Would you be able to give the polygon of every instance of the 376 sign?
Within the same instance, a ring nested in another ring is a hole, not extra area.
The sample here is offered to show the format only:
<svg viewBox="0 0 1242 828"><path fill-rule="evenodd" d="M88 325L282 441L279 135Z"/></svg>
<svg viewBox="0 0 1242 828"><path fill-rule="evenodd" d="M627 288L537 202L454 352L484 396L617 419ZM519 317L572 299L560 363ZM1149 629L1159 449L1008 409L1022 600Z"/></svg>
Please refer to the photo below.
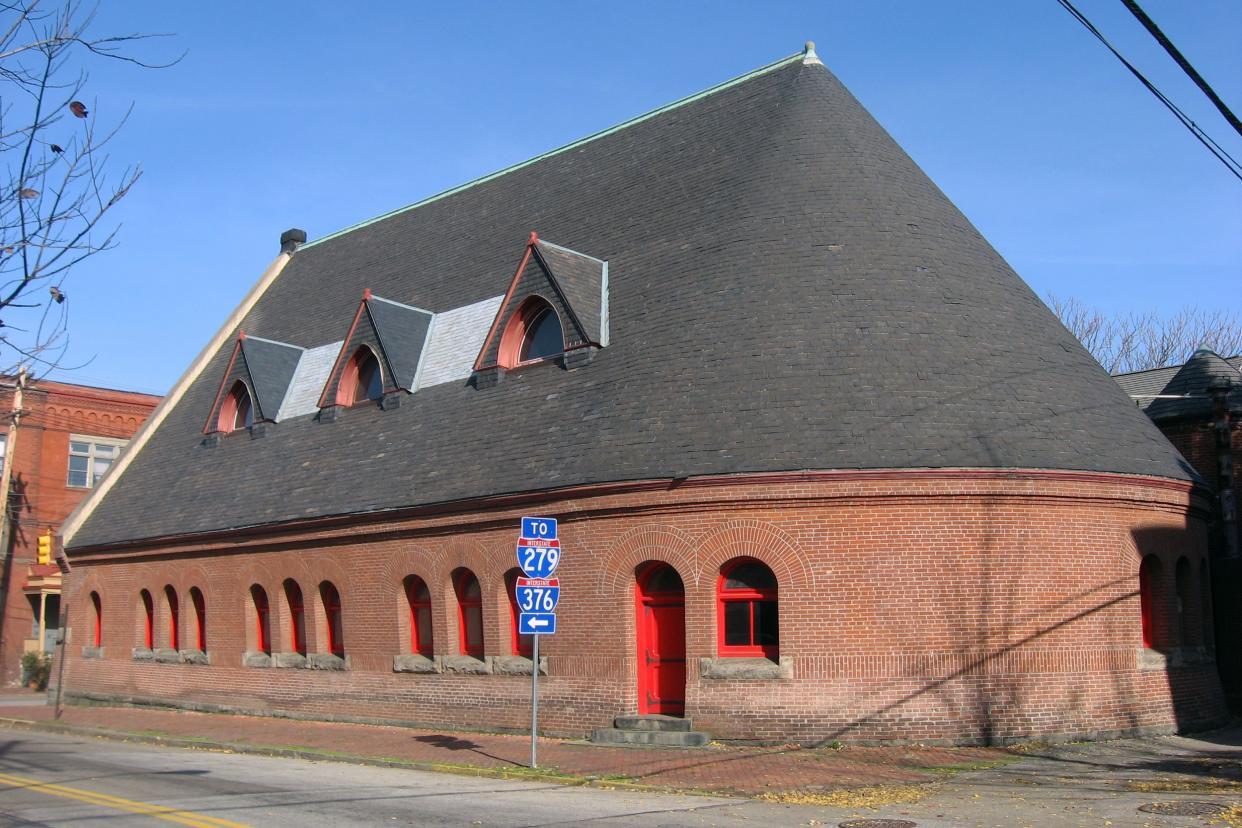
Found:
<svg viewBox="0 0 1242 828"><path fill-rule="evenodd" d="M519 577L515 583L515 599L521 612L541 612L548 613L553 612L559 600L559 578L545 578L547 579Z"/></svg>

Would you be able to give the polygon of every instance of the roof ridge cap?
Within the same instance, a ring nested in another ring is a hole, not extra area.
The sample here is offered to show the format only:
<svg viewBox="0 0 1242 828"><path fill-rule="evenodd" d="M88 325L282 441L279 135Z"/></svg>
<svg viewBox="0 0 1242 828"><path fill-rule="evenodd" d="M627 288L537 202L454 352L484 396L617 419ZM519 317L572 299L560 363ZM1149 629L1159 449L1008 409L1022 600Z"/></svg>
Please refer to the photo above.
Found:
<svg viewBox="0 0 1242 828"><path fill-rule="evenodd" d="M304 250L359 229L409 211L526 167L537 162L563 153L685 105L691 103L793 63L806 63L807 54L805 49L766 65L633 117L625 121L517 163L439 192L415 202L341 229L300 245L299 250Z"/></svg>
<svg viewBox="0 0 1242 828"><path fill-rule="evenodd" d="M412 310L434 316L435 312L420 307L407 304L376 295L373 294L363 301L380 301L403 308Z"/></svg>
<svg viewBox="0 0 1242 828"><path fill-rule="evenodd" d="M306 350L304 347L285 342L257 336L250 334L246 334L245 340L252 340L265 343L278 345L299 350Z"/></svg>

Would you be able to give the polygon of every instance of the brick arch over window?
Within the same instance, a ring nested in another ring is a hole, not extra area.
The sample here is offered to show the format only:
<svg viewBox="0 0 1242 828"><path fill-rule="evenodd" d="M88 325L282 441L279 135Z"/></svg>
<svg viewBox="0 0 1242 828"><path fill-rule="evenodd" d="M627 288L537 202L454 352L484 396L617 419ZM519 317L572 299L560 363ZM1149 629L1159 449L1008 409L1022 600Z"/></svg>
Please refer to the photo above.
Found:
<svg viewBox="0 0 1242 828"><path fill-rule="evenodd" d="M729 521L713 529L698 539L699 559L704 570L715 573L728 561L735 558L753 557L771 568L781 585L782 590L810 595L817 587L814 570L801 546L777 526L752 519L738 519Z"/></svg>
<svg viewBox="0 0 1242 828"><path fill-rule="evenodd" d="M194 647L201 652L207 652L207 611L206 602L202 590L195 586L189 592L191 603L194 613Z"/></svg>
<svg viewBox="0 0 1242 828"><path fill-rule="evenodd" d="M337 587L328 579L319 583L318 591L322 616L320 635L321 647L324 651L343 658L345 654L344 619L341 595Z"/></svg>
<svg viewBox="0 0 1242 828"><path fill-rule="evenodd" d="M661 561L672 565L688 585L698 583L700 571L697 549L690 535L675 527L655 523L631 529L620 537L600 562L597 588L600 595L610 601L623 600L627 602L632 600L635 568L648 561Z"/></svg>
<svg viewBox="0 0 1242 828"><path fill-rule="evenodd" d="M92 590L89 595L90 599L92 616L91 621L91 636L92 646L97 648L102 646L103 636L103 609L101 596L98 591Z"/></svg>
<svg viewBox="0 0 1242 828"><path fill-rule="evenodd" d="M282 582L282 599L284 603L284 614L288 621L283 645L285 651L306 655L308 651L305 595L299 583L291 577Z"/></svg>
<svg viewBox="0 0 1242 828"><path fill-rule="evenodd" d="M252 583L249 592L252 632L247 636L250 649L257 652L270 655L272 650L271 602L266 589L258 583Z"/></svg>
<svg viewBox="0 0 1242 828"><path fill-rule="evenodd" d="M403 637L405 645L404 651L430 658L434 655L433 618L432 594L425 579L415 574L409 574L402 580L402 591L405 603L404 624L406 632Z"/></svg>

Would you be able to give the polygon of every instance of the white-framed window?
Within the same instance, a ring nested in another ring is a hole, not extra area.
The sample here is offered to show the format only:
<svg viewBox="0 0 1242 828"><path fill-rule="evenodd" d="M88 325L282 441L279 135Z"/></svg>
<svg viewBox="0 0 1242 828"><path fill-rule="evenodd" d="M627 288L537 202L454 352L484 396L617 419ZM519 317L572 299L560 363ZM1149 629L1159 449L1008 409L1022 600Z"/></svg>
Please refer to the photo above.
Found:
<svg viewBox="0 0 1242 828"><path fill-rule="evenodd" d="M94 486L119 456L127 441L110 438L70 434L67 485L71 487L89 488Z"/></svg>

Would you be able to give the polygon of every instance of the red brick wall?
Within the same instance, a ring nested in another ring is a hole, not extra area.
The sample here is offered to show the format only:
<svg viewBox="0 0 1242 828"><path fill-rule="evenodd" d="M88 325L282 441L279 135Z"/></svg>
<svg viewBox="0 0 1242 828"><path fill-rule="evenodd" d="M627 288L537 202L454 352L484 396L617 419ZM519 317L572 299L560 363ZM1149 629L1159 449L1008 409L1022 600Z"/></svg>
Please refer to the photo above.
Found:
<svg viewBox="0 0 1242 828"><path fill-rule="evenodd" d="M1156 554L1163 561L1165 605L1176 613L1173 573L1181 555L1189 560L1195 597L1206 544L1201 502L1183 485L1141 478L1044 472L896 472L765 476L654 487L610 487L530 506L496 505L470 513L349 523L330 522L274 533L164 546L121 555L77 554L68 584L72 609L66 691L325 717L379 718L467 728L520 729L528 724L529 677L393 673L392 660L408 639L401 581L410 572L424 577L433 592L436 654L458 654L457 616L449 577L455 567L468 566L481 578L488 655L511 654L504 572L512 566L518 519L523 512L560 517L564 552L558 634L543 640L551 674L541 682L541 722L549 732L579 734L608 725L614 714L637 711L634 569L650 559L670 562L686 584L687 715L717 738L779 740L978 740L1184 727L1221 720L1224 705L1194 599L1169 624L1171 641L1164 655L1142 651L1137 577L1142 554ZM792 679L726 680L699 678L703 660L717 656L715 588L721 565L740 554L764 560L780 580L781 657L791 661ZM248 586L263 584L273 604L272 634L277 651L288 634L281 581L296 577L306 597L311 652L327 648L316 601L318 581L330 578L342 592L348 672L244 667L241 658L253 639ZM166 582L177 587L188 641L191 585L203 588L208 606L210 666L135 662L130 651L141 644L140 588L157 596L157 647L167 625L161 596ZM100 592L104 605L103 659L83 659L89 591Z"/></svg>
<svg viewBox="0 0 1242 828"><path fill-rule="evenodd" d="M11 554L4 559L0 579L4 587L3 615L0 621L0 685L18 681L24 640L31 634L33 615L31 606L22 590L28 567L36 562L38 535L57 528L91 489L67 486L69 437L70 433L129 440L160 400L150 395L42 381L25 390L15 451L9 451L6 461L12 463L11 506L16 519L13 525ZM13 390L5 389L0 392L0 412L7 414L12 411ZM0 419L0 429L7 433L9 418Z"/></svg>

